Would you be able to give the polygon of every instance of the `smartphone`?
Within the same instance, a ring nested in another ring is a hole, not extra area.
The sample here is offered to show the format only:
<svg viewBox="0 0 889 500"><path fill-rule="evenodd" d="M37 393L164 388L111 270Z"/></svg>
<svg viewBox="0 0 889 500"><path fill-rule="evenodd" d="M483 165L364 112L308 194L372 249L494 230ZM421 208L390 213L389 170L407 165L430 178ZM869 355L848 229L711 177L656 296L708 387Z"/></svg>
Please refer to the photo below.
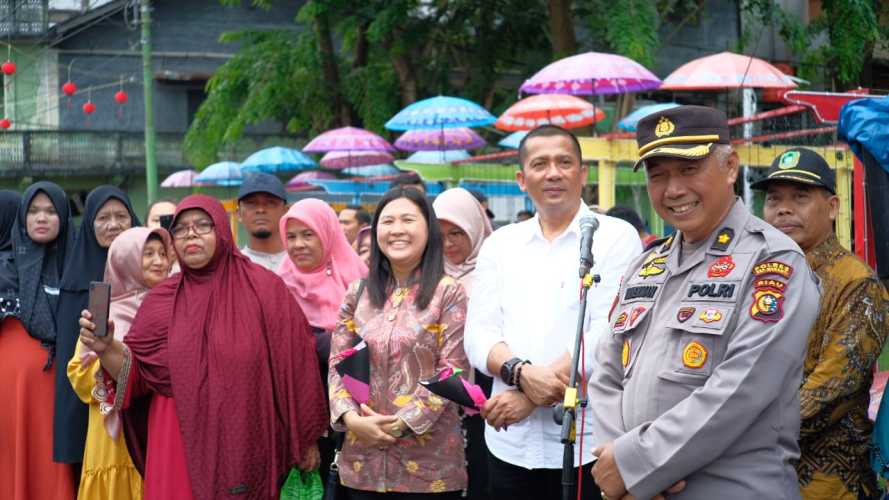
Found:
<svg viewBox="0 0 889 500"><path fill-rule="evenodd" d="M167 214L159 216L159 222L161 227L169 232L171 230L174 216L174 214Z"/></svg>
<svg viewBox="0 0 889 500"><path fill-rule="evenodd" d="M89 302L88 309L92 316L92 321L96 326L94 334L98 337L103 337L107 335L110 304L110 299L111 287L109 283L101 282L91 282L89 290Z"/></svg>

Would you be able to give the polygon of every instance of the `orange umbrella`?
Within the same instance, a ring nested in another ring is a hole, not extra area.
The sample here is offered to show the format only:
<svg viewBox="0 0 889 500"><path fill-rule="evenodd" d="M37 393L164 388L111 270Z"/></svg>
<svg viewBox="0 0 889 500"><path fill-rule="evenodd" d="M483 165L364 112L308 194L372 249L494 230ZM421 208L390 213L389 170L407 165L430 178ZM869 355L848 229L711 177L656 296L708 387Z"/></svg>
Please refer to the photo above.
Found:
<svg viewBox="0 0 889 500"><path fill-rule="evenodd" d="M789 89L797 86L790 78L774 66L763 60L752 56L742 55L729 52L723 52L691 61L681 66L663 80L660 90L721 90L735 88L766 88Z"/></svg>
<svg viewBox="0 0 889 500"><path fill-rule="evenodd" d="M603 119L606 114L601 110L596 108L590 103L576 96L561 94L538 94L526 98L515 103L500 116L494 124L496 128L507 131L513 131L530 130L540 125L551 124L560 126L564 128L577 128L589 125Z"/></svg>

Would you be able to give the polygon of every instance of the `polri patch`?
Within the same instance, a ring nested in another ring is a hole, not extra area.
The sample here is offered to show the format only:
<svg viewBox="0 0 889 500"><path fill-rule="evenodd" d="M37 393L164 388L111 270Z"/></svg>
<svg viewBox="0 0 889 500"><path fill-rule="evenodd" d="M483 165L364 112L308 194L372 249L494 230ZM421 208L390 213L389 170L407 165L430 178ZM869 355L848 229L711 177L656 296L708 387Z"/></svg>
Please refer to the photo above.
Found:
<svg viewBox="0 0 889 500"><path fill-rule="evenodd" d="M693 316L694 312L696 311L696 307L681 307L677 313L677 320L681 323L683 323Z"/></svg>
<svg viewBox="0 0 889 500"><path fill-rule="evenodd" d="M728 276L734 270L736 266L731 255L728 255L717 258L711 265L708 270L707 275L710 278L722 278Z"/></svg>
<svg viewBox="0 0 889 500"><path fill-rule="evenodd" d="M720 229L711 247L712 250L721 251L725 251L728 247L734 238L735 233L733 229L728 227Z"/></svg>
<svg viewBox="0 0 889 500"><path fill-rule="evenodd" d="M736 284L728 283L695 283L690 285L687 294L687 298L698 297L702 298L725 299L731 299L734 295L736 288Z"/></svg>
<svg viewBox="0 0 889 500"><path fill-rule="evenodd" d="M753 294L753 302L750 309L750 315L752 319L766 323L777 323L783 316L783 303L785 296L783 292L784 287L775 287L763 284L764 285L754 287Z"/></svg>
<svg viewBox="0 0 889 500"><path fill-rule="evenodd" d="M654 285L640 285L630 287L625 290L624 297L624 301L642 298L653 298L658 290L658 286Z"/></svg>
<svg viewBox="0 0 889 500"><path fill-rule="evenodd" d="M706 362L708 356L708 352L705 346L696 341L689 342L683 350L682 357L683 363L687 368L698 369L702 367Z"/></svg>
<svg viewBox="0 0 889 500"><path fill-rule="evenodd" d="M625 339L623 343L621 358L622 365L625 369L628 366L630 358L630 351L631 347L629 339Z"/></svg>
<svg viewBox="0 0 889 500"><path fill-rule="evenodd" d="M753 274L758 277L765 275L779 275L785 278L790 278L794 269L791 266L779 261L767 261L756 264L753 268Z"/></svg>

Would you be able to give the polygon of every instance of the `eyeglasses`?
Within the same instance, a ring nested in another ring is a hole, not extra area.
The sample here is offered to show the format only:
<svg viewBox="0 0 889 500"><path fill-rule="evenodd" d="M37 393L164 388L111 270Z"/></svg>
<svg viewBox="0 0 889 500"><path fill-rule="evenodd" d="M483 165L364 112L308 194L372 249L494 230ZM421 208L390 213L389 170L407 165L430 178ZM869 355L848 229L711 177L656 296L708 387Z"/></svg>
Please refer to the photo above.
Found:
<svg viewBox="0 0 889 500"><path fill-rule="evenodd" d="M213 231L214 227L215 227L212 221L206 220L199 220L193 224L185 225L177 225L172 228L170 232L175 239L185 239L191 229L197 235L206 235Z"/></svg>

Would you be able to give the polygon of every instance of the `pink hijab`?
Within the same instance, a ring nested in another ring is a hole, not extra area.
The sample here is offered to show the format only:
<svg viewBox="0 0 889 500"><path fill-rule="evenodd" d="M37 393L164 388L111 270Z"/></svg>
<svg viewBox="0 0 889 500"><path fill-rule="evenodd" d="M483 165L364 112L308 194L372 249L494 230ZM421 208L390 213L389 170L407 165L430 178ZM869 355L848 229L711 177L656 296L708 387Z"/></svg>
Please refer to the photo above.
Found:
<svg viewBox="0 0 889 500"><path fill-rule="evenodd" d="M436 197L433 203L433 207L437 218L451 223L463 230L469 237L473 250L462 264L452 264L445 257L444 266L447 274L458 279L464 286L468 292L471 285L470 275L476 266L476 261L482 245L484 241L493 231L491 223L483 207L473 195L465 189L459 187L446 190Z"/></svg>
<svg viewBox="0 0 889 500"><path fill-rule="evenodd" d="M300 306L311 326L329 331L334 329L341 304L350 283L367 275L368 270L346 239L334 210L322 200L309 198L295 203L279 221L280 236L285 248L287 244L286 237L286 229L288 221L297 220L312 230L318 237L321 243L323 254L321 263L318 268L308 271L301 271L289 257L283 259L277 271Z"/></svg>

